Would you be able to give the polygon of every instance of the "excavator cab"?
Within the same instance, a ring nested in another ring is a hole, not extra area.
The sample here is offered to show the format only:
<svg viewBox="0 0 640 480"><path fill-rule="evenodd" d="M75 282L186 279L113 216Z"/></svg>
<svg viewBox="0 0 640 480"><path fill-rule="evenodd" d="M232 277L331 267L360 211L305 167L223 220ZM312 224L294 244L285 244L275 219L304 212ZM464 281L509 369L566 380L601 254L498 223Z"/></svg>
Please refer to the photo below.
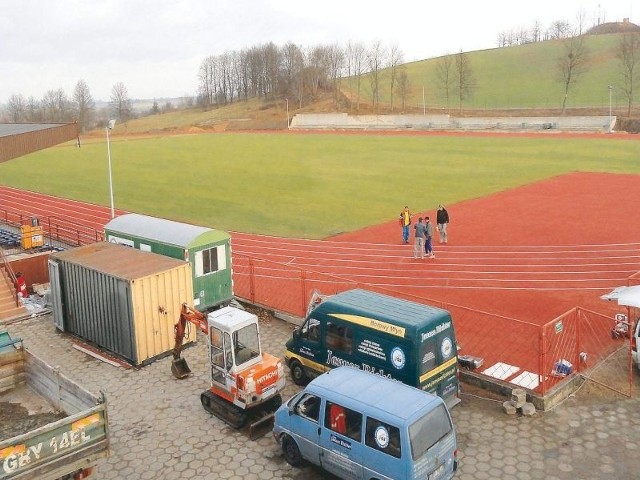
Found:
<svg viewBox="0 0 640 480"><path fill-rule="evenodd" d="M201 402L204 408L236 428L240 428L249 419L261 418L260 422L272 414L281 403L280 393L285 387L284 367L280 359L261 350L260 334L257 316L247 311L232 307L224 307L205 315L183 305L183 311L176 327L176 344L172 366L172 372L176 378L183 378L192 372L181 355L181 343L187 321L195 324L208 336L208 347L211 387L201 394Z"/></svg>

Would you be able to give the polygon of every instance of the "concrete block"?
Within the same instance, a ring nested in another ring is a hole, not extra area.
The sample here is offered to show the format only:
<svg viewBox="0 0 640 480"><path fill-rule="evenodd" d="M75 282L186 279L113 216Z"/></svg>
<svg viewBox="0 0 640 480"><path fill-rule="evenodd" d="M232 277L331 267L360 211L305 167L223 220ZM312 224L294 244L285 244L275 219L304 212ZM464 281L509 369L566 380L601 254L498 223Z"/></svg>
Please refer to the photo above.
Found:
<svg viewBox="0 0 640 480"><path fill-rule="evenodd" d="M525 404L526 400L526 394L525 390L521 389L513 389L511 395L511 402L514 406L516 408L520 408Z"/></svg>
<svg viewBox="0 0 640 480"><path fill-rule="evenodd" d="M517 411L516 407L510 402L512 401L504 401L502 405L504 412L510 415L514 415L518 412Z"/></svg>
<svg viewBox="0 0 640 480"><path fill-rule="evenodd" d="M527 402L522 406L521 411L523 416L531 416L535 415L536 411L536 410L535 406L531 403Z"/></svg>

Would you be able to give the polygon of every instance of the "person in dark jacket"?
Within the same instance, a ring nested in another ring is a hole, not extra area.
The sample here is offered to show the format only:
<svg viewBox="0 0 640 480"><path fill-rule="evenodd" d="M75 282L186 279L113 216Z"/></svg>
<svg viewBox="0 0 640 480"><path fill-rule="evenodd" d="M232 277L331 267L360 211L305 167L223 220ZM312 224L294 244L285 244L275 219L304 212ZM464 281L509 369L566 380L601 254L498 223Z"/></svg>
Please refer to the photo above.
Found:
<svg viewBox="0 0 640 480"><path fill-rule="evenodd" d="M439 243L442 244L442 243L446 244L448 241L447 231L447 227L449 222L449 216L447 211L443 205L439 205L438 208L436 221L439 234Z"/></svg>

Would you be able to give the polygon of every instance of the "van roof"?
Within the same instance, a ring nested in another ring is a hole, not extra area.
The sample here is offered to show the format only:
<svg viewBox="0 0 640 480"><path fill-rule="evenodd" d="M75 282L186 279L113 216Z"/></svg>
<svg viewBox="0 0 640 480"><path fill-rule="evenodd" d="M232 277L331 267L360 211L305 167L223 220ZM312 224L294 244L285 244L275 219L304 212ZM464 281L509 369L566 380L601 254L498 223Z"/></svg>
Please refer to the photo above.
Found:
<svg viewBox="0 0 640 480"><path fill-rule="evenodd" d="M361 289L353 289L329 297L322 301L313 311L317 315L342 314L359 316L382 321L411 330L413 335L419 329L439 324L450 319L450 315L448 311L434 307Z"/></svg>
<svg viewBox="0 0 640 480"><path fill-rule="evenodd" d="M310 382L305 390L320 395L346 407L362 411L362 404L369 407L367 414L380 417L379 420L387 421L391 418L402 421L406 421L425 409L430 409L443 402L440 398L432 394L376 374L368 373L352 367L342 366L333 369L319 376Z"/></svg>

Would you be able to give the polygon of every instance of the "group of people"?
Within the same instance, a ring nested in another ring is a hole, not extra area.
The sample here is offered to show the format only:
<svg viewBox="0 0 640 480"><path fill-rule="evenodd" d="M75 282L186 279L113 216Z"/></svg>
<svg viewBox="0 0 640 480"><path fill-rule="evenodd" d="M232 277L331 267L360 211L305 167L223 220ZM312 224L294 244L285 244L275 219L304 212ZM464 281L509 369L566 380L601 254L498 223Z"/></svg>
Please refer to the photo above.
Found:
<svg viewBox="0 0 640 480"><path fill-rule="evenodd" d="M414 249L414 258L418 258L419 255L422 260L426 256L429 258L435 258L435 254L433 250L433 244L434 228L429 216L418 218L418 223L414 225L415 234ZM444 244L448 243L447 227L449 222L449 214L443 205L439 205L436 216L436 226L439 236L439 243ZM409 207L406 206L401 212L399 221L402 228L402 235L403 243L409 244L410 229L413 215L410 211Z"/></svg>

